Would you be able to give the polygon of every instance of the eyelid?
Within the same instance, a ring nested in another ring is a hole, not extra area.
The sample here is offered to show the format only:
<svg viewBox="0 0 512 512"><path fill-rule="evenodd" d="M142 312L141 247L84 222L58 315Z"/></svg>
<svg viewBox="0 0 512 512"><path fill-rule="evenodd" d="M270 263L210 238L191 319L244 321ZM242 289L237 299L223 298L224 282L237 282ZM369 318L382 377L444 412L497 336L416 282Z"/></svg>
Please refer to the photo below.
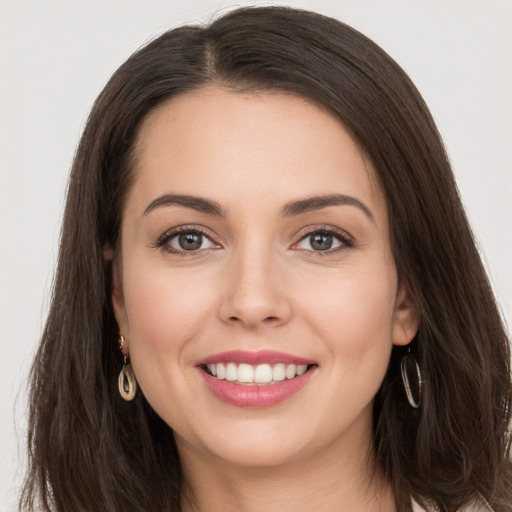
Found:
<svg viewBox="0 0 512 512"><path fill-rule="evenodd" d="M205 251L213 249L218 249L222 247L215 239L209 231L202 226L194 225L180 225L172 228L164 232L152 246L155 248L162 248L173 254L182 255L196 255ZM298 239L292 245L290 249L313 253L320 256L334 253L354 246L354 238L346 231L331 225L313 225L302 228L297 235ZM199 233L208 239L216 247L205 249L201 249L190 251L186 251L172 248L167 244L172 238L184 232L194 232ZM333 249L328 249L324 251L316 251L298 248L297 245L307 237L317 233L324 233L335 237L341 242L340 246Z"/></svg>
<svg viewBox="0 0 512 512"><path fill-rule="evenodd" d="M292 249L315 253L315 255L324 255L331 254L338 251L353 247L354 243L354 238L346 231L331 225L314 225L312 226L308 226L300 230L298 234L298 240L290 247ZM301 249L297 247L299 243L309 236L317 233L324 233L336 237L341 242L340 246L333 249L328 249L324 251L312 251L305 249Z"/></svg>
<svg viewBox="0 0 512 512"><path fill-rule="evenodd" d="M189 256L198 254L208 250L221 248L221 246L214 238L210 232L201 226L195 225L181 225L172 228L164 232L158 239L156 243L151 247L163 249L172 254L183 255L187 255ZM200 249L188 251L173 248L168 244L171 239L182 233L187 233L192 232L199 233L210 241L215 247L204 249Z"/></svg>

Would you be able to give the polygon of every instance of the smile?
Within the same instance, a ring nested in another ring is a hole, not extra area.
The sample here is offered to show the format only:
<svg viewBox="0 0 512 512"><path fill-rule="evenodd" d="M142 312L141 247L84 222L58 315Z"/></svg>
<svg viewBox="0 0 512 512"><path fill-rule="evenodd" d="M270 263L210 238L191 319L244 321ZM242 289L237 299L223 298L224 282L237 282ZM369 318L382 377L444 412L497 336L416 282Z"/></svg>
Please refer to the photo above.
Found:
<svg viewBox="0 0 512 512"><path fill-rule="evenodd" d="M208 390L217 398L223 402L233 406L247 408L266 408L280 403L289 399L308 384L318 368L318 364L311 360L289 354L267 350L257 352L245 351L231 351L213 355L196 362L196 366Z"/></svg>
<svg viewBox="0 0 512 512"><path fill-rule="evenodd" d="M284 381L285 379L290 380L302 375L307 371L308 365L304 364L302 365L279 363L273 365L266 363L255 365L244 363L239 364L232 362L226 363L210 363L205 365L205 371L220 380L224 380L242 385L264 385L273 384Z"/></svg>

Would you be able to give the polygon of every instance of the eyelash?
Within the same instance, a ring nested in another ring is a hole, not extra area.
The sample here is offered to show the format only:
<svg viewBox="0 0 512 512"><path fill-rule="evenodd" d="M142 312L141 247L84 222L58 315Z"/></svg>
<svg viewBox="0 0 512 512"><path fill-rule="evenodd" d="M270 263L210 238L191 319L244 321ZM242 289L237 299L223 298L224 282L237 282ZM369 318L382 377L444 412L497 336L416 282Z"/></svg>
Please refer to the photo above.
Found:
<svg viewBox="0 0 512 512"><path fill-rule="evenodd" d="M199 234L211 241L213 243L211 236L202 229L196 226L179 226L163 234L158 240L154 247L162 249L172 254L180 256L191 256L196 255L202 250L191 250L193 251L178 250L173 248L168 244L171 240L182 233Z"/></svg>
<svg viewBox="0 0 512 512"><path fill-rule="evenodd" d="M296 249L309 252L316 257L323 257L354 247L354 240L348 233L340 229L324 225L322 226L315 226L302 234L297 242L292 245L296 246L309 237L316 235L324 235L331 236L339 241L340 245L337 247L329 249L316 251L304 249Z"/></svg>
<svg viewBox="0 0 512 512"><path fill-rule="evenodd" d="M354 244L353 238L346 232L340 229L335 228L331 226L315 226L314 228L301 234L300 239L292 245L292 248L296 246L309 237L318 234L332 236L340 242L339 246L332 249L321 250L317 251L305 249L294 249L296 250L308 252L320 257L335 253L347 249L352 248ZM210 240L213 244L217 245L206 231L196 226L179 226L163 234L153 246L179 256L193 256L198 254L206 249L200 249L188 251L182 250L176 250L169 245L170 240L183 233L199 234Z"/></svg>

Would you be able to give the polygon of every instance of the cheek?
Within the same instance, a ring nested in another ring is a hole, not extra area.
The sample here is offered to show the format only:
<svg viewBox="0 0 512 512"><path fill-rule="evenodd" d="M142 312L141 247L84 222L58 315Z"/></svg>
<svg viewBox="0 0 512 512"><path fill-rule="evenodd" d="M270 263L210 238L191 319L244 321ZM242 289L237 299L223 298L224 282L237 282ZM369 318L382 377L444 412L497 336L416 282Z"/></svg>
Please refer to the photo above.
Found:
<svg viewBox="0 0 512 512"><path fill-rule="evenodd" d="M130 357L137 379L148 400L154 405L166 402L169 397L162 396L162 392L173 393L174 388L179 394L183 381L183 370L191 360L190 351L191 341L198 337L208 322L208 316L212 310L208 289L200 290L201 278L192 278L185 273L171 271L167 268L146 267L133 265L124 269L124 296L128 322L128 331L127 338L130 344Z"/></svg>
<svg viewBox="0 0 512 512"><path fill-rule="evenodd" d="M308 327L314 328L317 339L322 339L325 351L320 362L329 384L325 386L326 392L319 400L319 406L331 411L333 404L343 404L343 407L329 417L327 423L334 435L366 411L370 411L369 407L382 383L388 367L392 346L391 338L394 298L393 280L382 279L360 276L349 278L345 276L338 286L325 291L322 308L318 308L319 296L312 296L310 304L311 322Z"/></svg>
<svg viewBox="0 0 512 512"><path fill-rule="evenodd" d="M193 336L195 331L200 330L205 312L211 302L207 287L201 285L201 278L192 274L174 271L164 268L147 268L134 266L133 270L127 269L125 276L124 296L132 345L138 343L151 344L156 349L163 349L172 341Z"/></svg>
<svg viewBox="0 0 512 512"><path fill-rule="evenodd" d="M376 271L341 273L337 278L328 280L323 287L310 288L316 292L307 294L307 300L303 305L303 310L309 312L306 317L310 319L310 325L326 343L333 363L345 366L345 372L356 374L366 365L382 373L382 368L386 368L392 344L393 315L396 290L396 277L394 272L385 267L383 272Z"/></svg>

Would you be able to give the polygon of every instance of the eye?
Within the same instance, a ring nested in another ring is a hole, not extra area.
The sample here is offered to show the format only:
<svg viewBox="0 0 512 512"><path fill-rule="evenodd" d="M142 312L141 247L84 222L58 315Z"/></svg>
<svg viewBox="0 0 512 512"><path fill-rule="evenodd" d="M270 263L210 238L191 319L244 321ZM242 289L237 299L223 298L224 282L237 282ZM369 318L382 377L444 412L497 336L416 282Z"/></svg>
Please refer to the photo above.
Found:
<svg viewBox="0 0 512 512"><path fill-rule="evenodd" d="M188 251L193 251L206 248L209 246L209 240L206 236L201 233L197 232L188 232L186 233L181 233L171 238L168 243L172 248Z"/></svg>
<svg viewBox="0 0 512 512"><path fill-rule="evenodd" d="M319 229L308 233L307 235L302 237L298 243L293 248L295 249L318 252L334 252L338 249L341 249L352 246L352 240L346 233L332 229Z"/></svg>
<svg viewBox="0 0 512 512"><path fill-rule="evenodd" d="M158 242L158 247L163 247L169 251L175 253L192 252L204 250L218 247L209 237L198 229L187 228L183 228L175 229L163 235Z"/></svg>
<svg viewBox="0 0 512 512"><path fill-rule="evenodd" d="M302 249L318 251L324 251L332 249L341 246L341 241L337 239L332 235L327 233L314 233L302 238L298 245L298 248Z"/></svg>

